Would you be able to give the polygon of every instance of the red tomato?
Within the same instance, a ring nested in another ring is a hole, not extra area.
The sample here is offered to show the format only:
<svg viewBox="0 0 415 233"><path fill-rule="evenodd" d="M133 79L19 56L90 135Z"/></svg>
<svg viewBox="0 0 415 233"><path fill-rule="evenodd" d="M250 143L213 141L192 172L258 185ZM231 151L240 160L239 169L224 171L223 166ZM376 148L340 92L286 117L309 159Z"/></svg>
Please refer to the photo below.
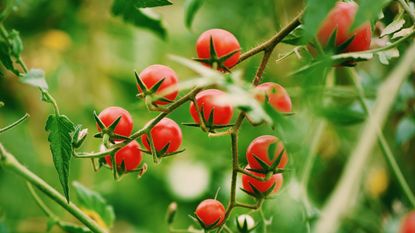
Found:
<svg viewBox="0 0 415 233"><path fill-rule="evenodd" d="M412 211L406 215L403 219L401 223L400 233L415 233L415 211Z"/></svg>
<svg viewBox="0 0 415 233"><path fill-rule="evenodd" d="M371 41L371 26L369 22L365 23L354 31L352 32L348 32L353 23L358 7L357 3L351 2L338 2L334 8L330 11L326 19L323 23L318 32L317 37L319 41L322 45L326 45L330 37L336 28L337 29L336 40L336 45L338 46L345 42L354 35L355 36L352 42L347 46L343 52L351 52L364 51L369 49Z"/></svg>
<svg viewBox="0 0 415 233"><path fill-rule="evenodd" d="M115 156L115 160L118 168L120 168L121 164L124 162L126 170L129 171L136 169L141 162L142 160L142 155L140 149L140 145L135 141L131 141L131 142L116 152ZM112 166L111 158L109 155L105 157L106 164L107 163L111 168Z"/></svg>
<svg viewBox="0 0 415 233"><path fill-rule="evenodd" d="M131 116L128 111L120 107L118 107L112 106L105 109L98 115L99 119L103 122L106 127L110 126L117 118L121 116L121 119L117 125L113 133L124 136L129 137L133 129L133 121ZM101 132L101 128L100 128L97 123L97 128L99 132Z"/></svg>
<svg viewBox="0 0 415 233"><path fill-rule="evenodd" d="M283 181L283 175L280 173L276 174L274 174L269 180L265 181L261 181L259 180L244 174L242 174L242 188L246 191L252 194L256 194L255 193L251 186L252 186L256 189L262 193L268 192L270 188L275 184L275 186L272 192L273 193L274 193L278 192L282 185ZM251 167L247 166L246 169L247 171L259 177L265 177L265 174L257 173L252 171L247 170L248 169Z"/></svg>
<svg viewBox="0 0 415 233"><path fill-rule="evenodd" d="M160 152L166 145L170 143L166 153L171 153L176 151L180 146L182 142L182 132L180 128L176 122L168 118L164 118L159 122L152 128L150 133L153 140L156 151ZM147 141L149 139L145 133L141 138L143 144L150 152L150 146Z"/></svg>
<svg viewBox="0 0 415 233"><path fill-rule="evenodd" d="M256 99L262 103L265 101L265 97L267 97L270 104L276 111L283 112L291 112L292 110L292 105L290 97L284 87L276 83L271 82L267 82L257 86L256 89L261 91L256 95Z"/></svg>
<svg viewBox="0 0 415 233"><path fill-rule="evenodd" d="M220 104L216 103L216 98L220 96L226 94L220 90L214 89L210 89L199 92L196 96L196 102L200 111L203 107L203 115L207 123L212 110L214 110L213 117L213 125L225 125L229 123L232 118L233 112L233 107L228 104ZM199 117L193 102L190 105L190 112L192 117L196 123L200 123Z"/></svg>
<svg viewBox="0 0 415 233"><path fill-rule="evenodd" d="M207 199L203 201L197 206L195 213L200 220L202 221L205 226L206 227L210 227L216 222L217 222L216 226L219 226L223 221L225 217L225 209L222 203L216 200L212 199Z"/></svg>
<svg viewBox="0 0 415 233"><path fill-rule="evenodd" d="M249 166L253 169L258 169L256 170L265 169L257 161L254 156L258 157L263 161L270 166L277 160L278 156L284 148L284 146L280 140L277 137L269 135L264 135L254 139L250 144L247 149L246 156ZM284 151L281 158L280 162L277 167L283 169L288 162L288 157L285 151ZM268 150L269 146L274 143L277 143L276 151L271 159L268 154Z"/></svg>
<svg viewBox="0 0 415 233"><path fill-rule="evenodd" d="M164 80L156 92L156 94L160 94L164 90L168 88L172 88L172 92L166 95L161 96L171 101L174 101L178 94L178 86L177 88L178 79L177 74L170 68L166 66L155 64L157 65L152 65L143 70L139 75L140 79L149 90L158 82L162 79ZM162 100L154 101L155 104L160 105L165 105L169 103ZM140 94L142 91L138 84L137 83L137 87Z"/></svg>
<svg viewBox="0 0 415 233"><path fill-rule="evenodd" d="M212 36L215 51L218 58L222 57L240 49L240 46L238 41L233 34L225 30L221 29L210 29L201 34L198 39L196 43L196 47L197 53L199 58L206 59L210 59L210 39ZM225 61L224 64L225 67L230 68L237 64L240 56L240 52L237 52L232 56Z"/></svg>

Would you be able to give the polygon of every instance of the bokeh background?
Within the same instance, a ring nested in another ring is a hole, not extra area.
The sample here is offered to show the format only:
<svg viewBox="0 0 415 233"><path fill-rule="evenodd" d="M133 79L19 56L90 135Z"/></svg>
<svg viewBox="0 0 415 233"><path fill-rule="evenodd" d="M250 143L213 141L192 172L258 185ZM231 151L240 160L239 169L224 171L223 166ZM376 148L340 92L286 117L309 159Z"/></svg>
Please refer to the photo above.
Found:
<svg viewBox="0 0 415 233"><path fill-rule="evenodd" d="M169 36L164 41L153 33L127 24L110 14L112 1L68 0L53 1L43 0L19 1L19 9L6 21L6 26L16 28L21 34L25 46L23 58L29 67L39 67L44 69L51 92L59 104L61 112L69 116L71 120L88 128L91 135L96 131L92 113L113 105L120 106L130 111L134 120L135 130L141 127L156 114L147 112L143 102L135 97L137 93L133 71L140 71L149 65L158 63L171 66L183 81L196 76L189 69L168 59L170 53L190 58L196 55L194 45L199 33L211 28L224 28L234 33L245 51L270 37L298 13L305 5L304 1L268 0L257 1L245 0L232 1L214 0L206 1L196 17L190 31L184 25L183 1L173 1L174 5L154 9L163 19ZM138 181L134 175L126 176L119 182L114 182L110 170L93 171L89 160L72 159L70 180L76 180L88 187L101 193L115 209L116 217L114 232L168 232L165 217L168 204L173 201L177 201L179 207L175 224L179 228L185 228L193 222L188 216L202 199L214 197L219 188L218 199L226 204L229 193L231 167L230 138L210 138L197 128L182 127L184 138L184 153L162 161L161 165L153 166L150 156L145 158L150 170ZM316 114L306 95L300 94L300 81L287 75L300 66L300 62L295 55L276 63L278 56L292 50L294 46L282 45L277 47L264 76L264 80L277 82L284 85L292 96L295 114L294 118L301 130L295 133L301 144L291 155L282 190L278 196L266 202L266 215L273 218L272 232L306 232L306 227L299 180L315 128L315 121L326 118L326 126L318 148L318 155L309 180L309 197L316 208L321 207L336 183L360 132L362 119L357 117L353 123L341 121L350 116L337 112L323 116ZM24 164L59 190L61 189L51 157L44 124L51 110L48 105L41 102L38 90L20 83L13 77L0 79L0 99L7 105L0 109L0 126L12 122L26 112L31 115L30 119L18 127L0 136L0 142ZM393 177L389 173L380 150L376 148L373 152L372 161L368 167L357 210L353 210L342 225L342 232L396 232L400 217L407 209L407 204ZM5 170L0 170L0 213L3 224L12 232L45 232L47 220L26 189L24 180ZM385 132L403 172L415 191L414 137L409 133L415 131L414 114L414 74L402 88L399 98L385 128ZM393 65L386 66L374 60L357 66L364 88L372 93ZM239 147L241 163L246 164L244 153L250 141L263 134L272 134L272 130L266 125L254 127L245 122L242 127ZM237 67L244 71L244 80L251 80L259 63L260 56L256 56ZM177 122L192 122L186 104L170 116ZM83 147L85 151L98 150L99 141L90 136ZM45 198L52 210L66 219L72 219L68 214ZM242 192L238 192L238 199L252 201ZM403 142L399 141L399 132L409 134ZM353 101L346 103L353 107ZM355 108L357 113L363 109Z"/></svg>

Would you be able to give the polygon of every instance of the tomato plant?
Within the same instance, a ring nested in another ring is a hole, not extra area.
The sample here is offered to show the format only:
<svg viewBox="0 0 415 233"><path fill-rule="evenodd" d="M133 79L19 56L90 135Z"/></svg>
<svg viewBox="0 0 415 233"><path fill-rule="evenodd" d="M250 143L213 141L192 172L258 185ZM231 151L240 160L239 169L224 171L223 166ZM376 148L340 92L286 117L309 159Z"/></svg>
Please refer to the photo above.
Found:
<svg viewBox="0 0 415 233"><path fill-rule="evenodd" d="M279 162L276 167L283 169L287 165L288 161L288 157L283 145L281 141L277 137L270 135L264 135L254 139L249 145L247 149L246 156L249 166L253 169L263 170L267 170L268 168L273 166L273 164L279 160ZM275 144L275 147L270 146ZM264 167L265 164L268 167Z"/></svg>
<svg viewBox="0 0 415 233"><path fill-rule="evenodd" d="M131 133L133 129L133 121L131 116L129 112L121 107L112 106L107 108L100 112L98 116L99 118L106 127L108 127L114 123L117 119L117 118L121 117L120 121L119 122L116 126L113 132L116 134L127 137L130 136ZM101 133L102 129L97 125L97 128Z"/></svg>
<svg viewBox="0 0 415 233"><path fill-rule="evenodd" d="M267 99L270 105L276 110L282 112L288 113L292 111L292 106L291 99L284 87L276 83L268 82L259 85L255 88L258 90L258 95L257 93L256 97L260 102L264 102L266 98Z"/></svg>
<svg viewBox="0 0 415 233"><path fill-rule="evenodd" d="M180 146L182 142L182 132L180 128L176 122L168 118L164 118L154 126L151 130L149 134L154 144L154 147L157 152L167 153L171 153L177 151ZM149 140L150 140L148 136L145 133L141 138L143 144L147 149L147 150L151 151Z"/></svg>

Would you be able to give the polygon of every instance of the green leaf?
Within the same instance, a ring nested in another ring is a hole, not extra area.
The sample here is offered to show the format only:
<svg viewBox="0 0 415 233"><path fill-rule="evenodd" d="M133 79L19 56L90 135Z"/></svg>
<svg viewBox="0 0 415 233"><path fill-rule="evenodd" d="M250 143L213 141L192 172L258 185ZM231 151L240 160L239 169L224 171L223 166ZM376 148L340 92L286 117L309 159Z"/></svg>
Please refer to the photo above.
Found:
<svg viewBox="0 0 415 233"><path fill-rule="evenodd" d="M415 121L413 118L405 117L399 121L396 132L396 140L398 144L403 144L407 142L412 138L415 136Z"/></svg>
<svg viewBox="0 0 415 233"><path fill-rule="evenodd" d="M0 60L2 64L3 64L5 68L17 75L19 75L19 71L14 68L13 62L11 57L11 53L9 49L8 43L6 41L0 40Z"/></svg>
<svg viewBox="0 0 415 233"><path fill-rule="evenodd" d="M84 227L79 226L71 224L65 223L61 223L60 226L66 233L93 233L90 230Z"/></svg>
<svg viewBox="0 0 415 233"><path fill-rule="evenodd" d="M389 35L393 33L398 31L399 30L404 26L405 22L405 20L401 18L399 18L395 20L390 24L383 29L381 34L380 37L382 37L386 35Z"/></svg>
<svg viewBox="0 0 415 233"><path fill-rule="evenodd" d="M356 14L355 19L350 29L350 31L352 31L360 26L366 22L375 20L378 16L378 15L382 10L385 5L392 1L390 0L377 0L375 5L373 0L361 0L359 3L359 7Z"/></svg>
<svg viewBox="0 0 415 233"><path fill-rule="evenodd" d="M27 73L22 77L20 79L21 82L32 86L37 87L44 89L48 89L48 85L45 78L45 74L43 70L41 69L31 68L33 69L30 69L28 73Z"/></svg>
<svg viewBox="0 0 415 233"><path fill-rule="evenodd" d="M195 15L196 13L201 7L204 2L204 0L186 0L184 4L185 14L185 24L187 28L191 28L192 23Z"/></svg>
<svg viewBox="0 0 415 233"><path fill-rule="evenodd" d="M157 7L160 6L172 5L172 3L170 1L166 0L135 0L135 6L138 8Z"/></svg>
<svg viewBox="0 0 415 233"><path fill-rule="evenodd" d="M150 6L149 2L159 2L161 1L152 1L148 0L143 3L138 3L141 1L133 0L115 0L112 6L112 15L122 17L125 22L135 25L135 26L145 28L151 30L163 39L167 38L166 37L166 31L162 24L161 19L153 14L151 14L147 11L145 12L138 7L146 4Z"/></svg>
<svg viewBox="0 0 415 233"><path fill-rule="evenodd" d="M73 182L73 186L74 186L79 203L79 205L83 208L94 212L98 215L108 228L112 227L115 220L115 216L113 208L106 201L100 194L89 189L84 186L78 182Z"/></svg>
<svg viewBox="0 0 415 233"><path fill-rule="evenodd" d="M72 154L72 138L71 136L74 130L74 125L66 116L62 115L50 115L47 120L45 128L49 133L48 140L50 143L50 147L52 154L55 167L58 173L60 182L63 188L64 193L67 200L69 203L69 188L68 184L69 170L70 161Z"/></svg>
<svg viewBox="0 0 415 233"><path fill-rule="evenodd" d="M287 44L294 45L302 45L307 44L303 41L304 33L304 26L302 25L300 25L282 40L282 42Z"/></svg>
<svg viewBox="0 0 415 233"><path fill-rule="evenodd" d="M334 106L327 106L321 107L318 111L319 114L324 117L328 120L336 124L343 125L350 125L357 124L363 122L366 118L366 114L363 109L359 108L354 108L351 106L346 106L336 105Z"/></svg>
<svg viewBox="0 0 415 233"><path fill-rule="evenodd" d="M304 17L304 23L305 37L306 41L307 41L314 37L319 29L321 24L326 17L337 1L338 0L309 0L307 4L306 11Z"/></svg>
<svg viewBox="0 0 415 233"><path fill-rule="evenodd" d="M18 58L23 50L23 44L18 31L17 31L13 29L9 34L9 38L11 49L11 53L14 57Z"/></svg>

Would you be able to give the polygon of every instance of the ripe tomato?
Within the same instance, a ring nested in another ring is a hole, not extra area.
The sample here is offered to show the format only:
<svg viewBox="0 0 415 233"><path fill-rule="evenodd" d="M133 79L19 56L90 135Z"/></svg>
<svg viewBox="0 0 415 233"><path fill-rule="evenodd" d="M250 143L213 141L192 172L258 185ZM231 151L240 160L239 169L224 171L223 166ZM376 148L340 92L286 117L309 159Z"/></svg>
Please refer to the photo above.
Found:
<svg viewBox="0 0 415 233"><path fill-rule="evenodd" d="M279 155L284 148L284 146L280 140L277 137L269 135L264 135L254 139L250 144L247 149L246 156L249 166L253 169L258 169L256 170L264 169L259 162L255 159L255 156L263 161L270 166L276 161ZM284 151L281 158L280 162L277 167L283 169L286 165L288 161L288 157L285 151ZM268 150L271 144L275 144L274 143L278 144L272 158L268 154Z"/></svg>
<svg viewBox="0 0 415 233"><path fill-rule="evenodd" d="M369 49L371 41L371 26L369 22L365 23L361 26L352 32L348 32L353 23L358 7L357 3L351 2L338 2L334 8L330 11L325 21L324 21L317 34L317 37L320 43L325 46L333 32L337 29L336 38L336 46L341 45L354 35L354 38L350 44L341 52L351 52L364 51Z"/></svg>
<svg viewBox="0 0 415 233"><path fill-rule="evenodd" d="M218 226L223 222L225 215L225 209L222 203L216 200L212 199L207 199L203 201L197 206L195 213L197 216L203 223L205 227L210 227L217 222L216 226Z"/></svg>
<svg viewBox="0 0 415 233"><path fill-rule="evenodd" d="M210 59L210 38L212 38L215 51L218 58L220 58L231 53L235 51L240 50L240 46L238 41L233 34L225 30L221 29L211 29L202 33L199 37L196 43L196 47L197 53L199 58L204 59ZM240 52L237 52L225 61L224 61L223 65L227 68L233 67L238 61L240 56Z"/></svg>
<svg viewBox="0 0 415 233"><path fill-rule="evenodd" d="M250 186L252 186L260 192L263 193L268 192L273 185L275 184L275 186L273 190L272 189L272 193L274 193L278 192L282 185L283 181L283 176L280 172L271 176L270 180L262 181L254 178L244 174L242 174L242 188L246 191L252 194L255 194L254 189ZM251 167L247 166L246 169L247 171L259 177L265 177L265 174L257 173L252 171L247 170L248 169Z"/></svg>
<svg viewBox="0 0 415 233"><path fill-rule="evenodd" d="M180 128L176 122L168 118L164 118L159 122L152 128L150 133L153 140L156 151L159 152L168 144L170 144L166 152L167 153L171 153L176 151L180 146L182 142L182 132ZM141 138L143 144L150 152L150 146L148 142L148 138L145 133Z"/></svg>
<svg viewBox="0 0 415 233"><path fill-rule="evenodd" d="M116 152L115 156L115 160L118 168L120 168L121 164L124 162L126 170L129 171L136 169L141 162L142 160L142 155L140 150L140 146L137 141L131 141L131 142ZM105 157L106 164L107 163L111 168L112 166L111 158L109 155Z"/></svg>
<svg viewBox="0 0 415 233"><path fill-rule="evenodd" d="M415 233L415 211L412 211L406 215L403 219L401 223L400 233Z"/></svg>
<svg viewBox="0 0 415 233"><path fill-rule="evenodd" d="M113 106L105 109L98 115L99 119L103 122L106 127L110 126L117 118L121 116L121 119L115 128L114 133L120 135L124 136L129 137L133 129L133 121L131 116L128 111L120 107L118 107ZM101 132L101 128L100 128L97 123L97 128L99 132Z"/></svg>
<svg viewBox="0 0 415 233"><path fill-rule="evenodd" d="M270 104L276 111L283 112L291 112L292 110L292 106L291 99L284 87L276 83L271 82L267 82L259 85L255 88L260 91L259 92L255 97L257 98L256 99L262 103L265 101L265 97L267 97Z"/></svg>
<svg viewBox="0 0 415 233"><path fill-rule="evenodd" d="M216 100L220 96L226 94L220 90L214 89L209 89L199 92L196 96L196 102L198 107L201 112L203 107L203 115L206 121L206 123L209 122L209 116L214 109L213 118L213 125L225 125L229 123L232 118L233 112L233 107L228 104L218 104ZM199 117L193 102L190 105L190 112L192 117L196 123L200 123Z"/></svg>
<svg viewBox="0 0 415 233"><path fill-rule="evenodd" d="M164 90L171 87L172 92L166 95L160 96L167 99L171 101L174 101L178 94L178 86L177 88L178 79L177 74L170 68L166 66L155 64L157 65L152 65L143 70L139 75L140 79L147 88L147 89L151 89L156 83L163 79L162 83L158 89L155 93L160 94ZM158 100L153 103L159 105L164 105L168 104L168 101ZM137 83L137 87L140 94L142 91L138 84Z"/></svg>

